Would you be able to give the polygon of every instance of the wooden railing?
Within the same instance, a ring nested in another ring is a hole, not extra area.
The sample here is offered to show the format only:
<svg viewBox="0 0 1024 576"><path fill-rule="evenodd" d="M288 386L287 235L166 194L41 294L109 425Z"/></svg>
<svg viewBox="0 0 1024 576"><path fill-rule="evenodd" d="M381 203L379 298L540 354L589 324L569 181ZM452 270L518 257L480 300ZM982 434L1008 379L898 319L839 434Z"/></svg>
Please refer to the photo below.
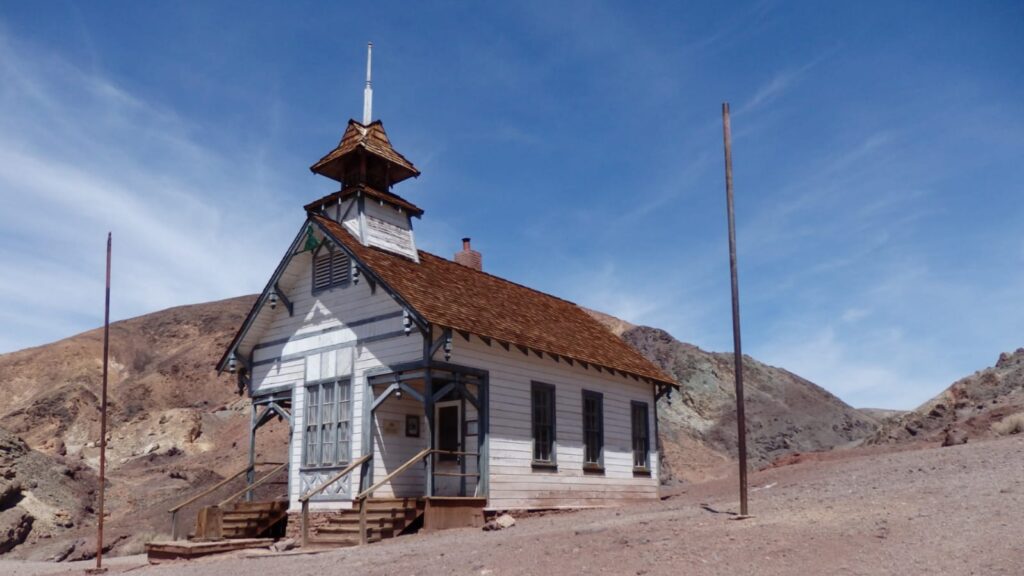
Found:
<svg viewBox="0 0 1024 576"><path fill-rule="evenodd" d="M353 471L367 462L372 459L373 454L371 453L360 457L351 463L332 477L318 486L308 491L299 498L301 505L301 530L302 546L308 545L309 537L309 502L311 498L322 492L327 488L347 476Z"/></svg>
<svg viewBox="0 0 1024 576"><path fill-rule="evenodd" d="M284 463L277 466L265 475L244 488L234 493L217 504L218 507L222 507L230 503L245 494L264 484L281 471L288 467L288 463Z"/></svg>
<svg viewBox="0 0 1024 576"><path fill-rule="evenodd" d="M476 456L479 460L479 453L440 450L427 448L416 454L385 477L354 497L359 505L360 544L367 544L368 540L367 525L367 515L366 502L373 494L379 488L407 470L415 464L429 456L434 455L469 456ZM478 465L478 472L466 476L479 476L479 462Z"/></svg>
<svg viewBox="0 0 1024 576"><path fill-rule="evenodd" d="M288 465L276 462L257 462L252 465L248 465L209 488L168 510L171 515L172 531L172 540L178 540L178 528L177 515L180 510L214 492L240 476L254 470L256 466L273 465L277 466L277 470ZM252 489L255 485L247 487L240 493L244 493Z"/></svg>

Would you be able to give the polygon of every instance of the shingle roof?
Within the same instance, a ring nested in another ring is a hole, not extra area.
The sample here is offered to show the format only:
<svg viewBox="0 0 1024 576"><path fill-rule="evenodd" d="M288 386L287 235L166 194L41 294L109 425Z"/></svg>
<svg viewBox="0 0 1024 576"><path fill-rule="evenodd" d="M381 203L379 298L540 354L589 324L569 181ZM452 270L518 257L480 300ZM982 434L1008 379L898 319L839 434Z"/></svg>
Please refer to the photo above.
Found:
<svg viewBox="0 0 1024 576"><path fill-rule="evenodd" d="M667 384L675 384L672 379L574 303L547 294L459 264L420 250L418 263L394 253L363 245L337 222L311 213L310 218L335 240L343 245L366 267L427 321L436 325L590 364Z"/></svg>
<svg viewBox="0 0 1024 576"><path fill-rule="evenodd" d="M381 191L364 184L355 184L357 185L347 186L341 190L328 195L306 205L305 208L308 211L317 211L323 206L346 198L351 195L359 192L363 192L369 197L384 201L400 207L413 216L420 217L423 213L422 209L394 193Z"/></svg>
<svg viewBox="0 0 1024 576"><path fill-rule="evenodd" d="M364 125L354 120L350 120L338 146L313 165L310 170L341 181L345 177L344 157L360 148L364 149L390 163L392 167L391 183L396 183L407 178L419 176L420 172L411 162L393 148L380 120Z"/></svg>

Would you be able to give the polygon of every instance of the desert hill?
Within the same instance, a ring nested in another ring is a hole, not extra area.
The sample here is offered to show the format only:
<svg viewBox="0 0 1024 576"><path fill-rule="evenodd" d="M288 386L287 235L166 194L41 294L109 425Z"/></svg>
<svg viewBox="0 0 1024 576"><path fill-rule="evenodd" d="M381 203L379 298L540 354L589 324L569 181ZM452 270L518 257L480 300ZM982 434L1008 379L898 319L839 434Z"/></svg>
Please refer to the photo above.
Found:
<svg viewBox="0 0 1024 576"><path fill-rule="evenodd" d="M249 403L238 395L234 381L229 375L217 376L213 367L252 304L252 296L214 302L175 308L111 324L109 389L108 460L108 538L117 552L136 551L143 540L157 532L169 532L167 508L199 489L211 485L244 466L247 456ZM89 479L98 465L99 411L102 359L102 328L42 346L0 355L0 423L12 436L0 435L9 445L18 446L18 436L33 450L17 452L35 463L33 469L52 469L75 476L77 489L50 496L31 489L19 471L20 484L9 499L0 500L0 540L10 532L9 542L27 542L11 551L12 556L40 559L80 558L92 555L91 533L83 523L94 524L94 514L83 517L81 511L91 510L95 479ZM274 422L260 431L258 448L276 459L284 455L288 424ZM35 518L27 531L16 529L22 519L7 511L17 509ZM46 519L58 513L73 522L44 527ZM32 497L43 503L34 509L13 502L32 502Z"/></svg>
<svg viewBox="0 0 1024 576"><path fill-rule="evenodd" d="M116 552L131 552L146 536L170 530L167 507L238 470L245 463L249 406L228 375L217 376L212 368L252 304L253 296L179 307L115 323L111 327L110 422L108 439L110 534ZM51 466L87 477L97 465L102 331L94 330L47 345L0 356L0 419L7 430L20 438ZM636 326L605 314L599 316L611 329L679 380L684 389L659 406L659 427L668 470L676 481L694 481L731 473L736 444L731 354L710 353L678 341L662 330ZM823 450L855 442L874 433L878 423L806 380L748 357L745 361L752 465L762 466L787 453ZM70 526L36 524L10 554L41 559L87 557L90 553L85 537L93 496L91 488L54 499L51 507L74 519ZM260 431L258 448L264 458L279 459L284 455L288 424L275 422ZM23 489L16 498L27 502ZM15 507L0 503L0 511Z"/></svg>
<svg viewBox="0 0 1024 576"><path fill-rule="evenodd" d="M1012 353L1002 353L995 365L958 380L937 396L916 409L885 421L875 436L871 439L870 443L884 443L918 441L945 441L948 431L952 442L988 437L1001 434L1024 433L1024 347Z"/></svg>
<svg viewBox="0 0 1024 576"><path fill-rule="evenodd" d="M717 474L721 465L736 457L737 435L735 415L734 362L732 353L709 352L677 340L664 330L648 327L634 327L623 331L622 336L627 342L670 374L680 383L682 389L671 402L663 398L658 407L660 431L668 467L677 479L698 480ZM752 467L761 467L788 453L822 451L859 442L875 433L879 423L874 418L853 408L819 386L786 370L766 365L748 356L743 357L748 437L748 451Z"/></svg>

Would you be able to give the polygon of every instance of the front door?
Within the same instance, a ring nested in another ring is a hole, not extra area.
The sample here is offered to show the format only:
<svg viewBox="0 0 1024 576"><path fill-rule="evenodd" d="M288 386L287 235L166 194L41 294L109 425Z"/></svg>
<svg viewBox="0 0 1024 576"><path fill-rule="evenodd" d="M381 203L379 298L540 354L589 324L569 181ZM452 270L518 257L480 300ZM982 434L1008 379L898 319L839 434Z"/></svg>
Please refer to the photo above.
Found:
<svg viewBox="0 0 1024 576"><path fill-rule="evenodd" d="M463 452L461 401L447 401L435 403L435 428L436 449L451 452ZM460 496L461 474L461 455L436 454L434 461L434 496Z"/></svg>

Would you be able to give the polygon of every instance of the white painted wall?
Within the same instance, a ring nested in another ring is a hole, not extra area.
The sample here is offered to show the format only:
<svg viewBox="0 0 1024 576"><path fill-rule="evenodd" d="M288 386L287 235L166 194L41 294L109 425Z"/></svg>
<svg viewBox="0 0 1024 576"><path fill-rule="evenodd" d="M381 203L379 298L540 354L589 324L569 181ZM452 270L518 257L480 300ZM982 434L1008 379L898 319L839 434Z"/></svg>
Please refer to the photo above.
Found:
<svg viewBox="0 0 1024 576"><path fill-rule="evenodd" d="M382 205L377 201L371 198L366 198L365 203L367 226L367 244L406 256L418 262L418 257L410 218L406 212L400 212L393 206L386 204Z"/></svg>
<svg viewBox="0 0 1024 576"><path fill-rule="evenodd" d="M451 363L488 370L490 389L490 509L508 509L592 506L657 497L657 463L653 385L536 357L495 345L489 347L474 337L471 342L455 337ZM298 509L304 425L304 383L320 377L307 374L307 357L319 367L321 353L335 354L333 373L347 372L347 366L337 361L338 349L355 346L351 376L353 384L352 458L360 457L363 434L368 432L362 422L366 388L366 371L419 359L422 353L422 336L417 332L367 343L368 338L402 331L401 308L382 288L372 292L367 281L311 295L310 253L296 256L280 280L281 289L294 304L294 315L289 315L283 303L275 311L264 310L239 348L257 363L291 355L295 359L270 362L254 367L253 386L257 391L289 386L293 388L290 495L292 509ZM422 414L422 406L412 398L390 399L380 408L374 429L375 475L379 479L427 445L426 420L422 421L420 439L404 437L404 414ZM557 471L534 470L531 465L530 384L536 380L556 386ZM582 389L593 390L604 394L605 470L603 475L584 474L582 467ZM652 476L633 477L631 445L630 401L647 401L650 425ZM422 468L405 473L393 486L383 487L377 495L418 495L424 485ZM380 419L399 420L399 433L382 435ZM315 508L345 507L350 503L314 503ZM355 326L363 320L389 314L395 316ZM278 342L252 351L256 343Z"/></svg>
<svg viewBox="0 0 1024 576"><path fill-rule="evenodd" d="M652 385L582 367L522 353L514 347L508 352L496 344L488 346L475 337L469 343L457 336L453 341L452 363L488 370L490 391L490 463L489 509L553 508L613 505L628 500L657 498L658 484L657 455L655 437L654 389ZM557 471L534 470L532 466L532 442L530 394L532 380L555 386ZM603 476L583 472L582 393L584 388L604 394L605 470ZM648 403L651 471L650 477L634 477L632 462L631 404L634 400Z"/></svg>
<svg viewBox="0 0 1024 576"><path fill-rule="evenodd" d="M292 403L293 430L290 448L290 479L289 496L292 508L297 509L298 503L305 422L304 384L327 376L320 373L321 355L328 355L329 376L343 376L350 372L353 384L353 415L352 448L353 458L360 457L364 430L362 419L366 382L365 373L380 367L418 360L422 354L422 337L417 331L382 340L366 342L369 338L402 331L401 307L382 289L372 291L367 280L312 295L310 257L308 252L295 257L280 282L282 290L293 303L294 315L290 315L282 303L274 310L265 309L261 314L262 332L250 331L241 348L256 364L283 356L297 356L294 360L257 365L253 371L253 389L257 392L272 388L289 387L293 390ZM354 365L350 367L338 358L339 351L348 351L355 347ZM383 315L395 315L393 317L355 326L349 325ZM314 503L313 508L350 506L346 503ZM256 344L282 341L275 344L254 349Z"/></svg>

